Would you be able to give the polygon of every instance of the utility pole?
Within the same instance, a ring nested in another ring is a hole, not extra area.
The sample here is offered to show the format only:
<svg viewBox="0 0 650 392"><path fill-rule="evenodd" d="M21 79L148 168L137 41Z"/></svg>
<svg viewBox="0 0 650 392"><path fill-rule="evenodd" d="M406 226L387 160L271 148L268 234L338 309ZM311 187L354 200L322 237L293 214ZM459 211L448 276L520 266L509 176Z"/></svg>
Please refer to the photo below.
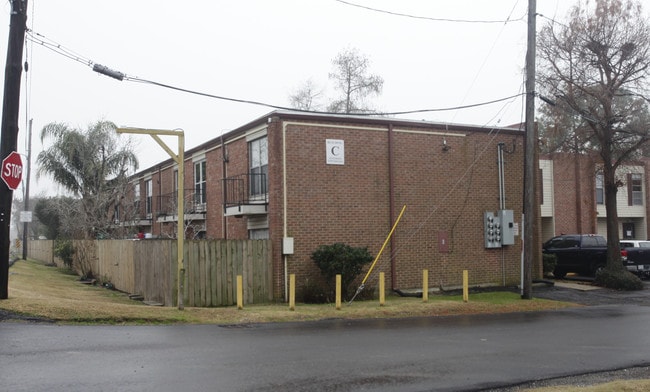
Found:
<svg viewBox="0 0 650 392"><path fill-rule="evenodd" d="M523 235L524 239L523 264L522 299L532 299L532 280L533 252L540 251L535 249L535 223L537 215L535 211L536 200L535 183L535 175L537 139L535 129L535 72L536 50L536 0L529 0L528 13L528 32L526 62L526 89L525 112L525 143L524 166L524 231Z"/></svg>
<svg viewBox="0 0 650 392"><path fill-rule="evenodd" d="M4 93L0 137L0 159L5 159L9 154L17 149L18 123L22 67L24 40L26 28L27 10L28 0L10 0L11 9L10 26L8 41L5 74ZM10 243L10 226L13 192L5 183L0 183L0 299L8 299L8 291L9 259Z"/></svg>
<svg viewBox="0 0 650 392"><path fill-rule="evenodd" d="M25 186L24 199L24 205L23 209L26 213L30 211L30 185L31 163L31 156L32 146L31 142L32 136L32 125L33 121L30 118L28 129L27 154L27 165ZM28 237L29 221L25 220L23 224L23 239L22 244L23 250L23 254L22 258L26 260L28 256L27 248L28 244Z"/></svg>

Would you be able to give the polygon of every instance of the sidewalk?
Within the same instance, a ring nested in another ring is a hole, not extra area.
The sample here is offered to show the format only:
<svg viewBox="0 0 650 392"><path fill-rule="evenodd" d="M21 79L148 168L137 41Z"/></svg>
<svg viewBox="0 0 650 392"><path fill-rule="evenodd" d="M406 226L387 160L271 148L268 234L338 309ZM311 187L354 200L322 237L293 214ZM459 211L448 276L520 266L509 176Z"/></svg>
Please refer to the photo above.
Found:
<svg viewBox="0 0 650 392"><path fill-rule="evenodd" d="M623 304L634 304L644 306L650 306L650 281L644 280L644 290L636 291L620 291L594 286L588 282L580 281L564 281L556 281L553 286L535 286L533 289L533 297L561 301L571 302L589 306L600 305Z"/></svg>

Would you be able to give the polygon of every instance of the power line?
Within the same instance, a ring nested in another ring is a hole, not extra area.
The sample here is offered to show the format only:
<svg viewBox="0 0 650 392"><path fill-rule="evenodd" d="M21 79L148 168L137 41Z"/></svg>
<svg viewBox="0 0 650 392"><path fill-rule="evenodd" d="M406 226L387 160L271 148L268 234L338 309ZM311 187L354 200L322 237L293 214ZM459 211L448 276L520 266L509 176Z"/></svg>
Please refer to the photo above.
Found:
<svg viewBox="0 0 650 392"><path fill-rule="evenodd" d="M116 79L153 85L173 90L220 100L267 107L273 109L316 114L324 114L339 115L344 114L358 116L389 116L420 113L449 111L466 109L489 105L512 99L521 96L521 93L488 101L451 107L439 108L432 108L387 112L351 113L346 113L322 111L304 110L247 99L243 99L223 96L189 89L160 82L145 79L135 76L131 76L94 62L88 58L48 38L41 34L36 33L30 30L28 34L29 40L65 57L90 67L97 72Z"/></svg>
<svg viewBox="0 0 650 392"><path fill-rule="evenodd" d="M495 20L471 20L463 19L441 18L428 17L416 15L408 14L385 10L375 8L354 3L348 1L340 0L334 0L340 3L350 6L364 9L375 12L387 14L395 16L404 17L408 18L441 22L464 23L480 23L484 24L499 23L507 23L517 21L524 21L524 16L517 19Z"/></svg>

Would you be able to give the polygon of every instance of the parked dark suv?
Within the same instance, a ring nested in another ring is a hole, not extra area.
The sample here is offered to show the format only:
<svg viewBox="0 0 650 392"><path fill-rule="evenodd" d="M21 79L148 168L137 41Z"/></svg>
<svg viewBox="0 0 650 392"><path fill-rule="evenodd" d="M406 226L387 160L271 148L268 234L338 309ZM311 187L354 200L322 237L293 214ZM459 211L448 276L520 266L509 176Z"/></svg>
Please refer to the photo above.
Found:
<svg viewBox="0 0 650 392"><path fill-rule="evenodd" d="M554 272L554 276L561 279L569 272L574 272L586 275L595 275L597 271L605 267L607 254L607 244L606 240L603 236L592 234L570 234L553 237L543 245L543 253L556 255L557 263Z"/></svg>

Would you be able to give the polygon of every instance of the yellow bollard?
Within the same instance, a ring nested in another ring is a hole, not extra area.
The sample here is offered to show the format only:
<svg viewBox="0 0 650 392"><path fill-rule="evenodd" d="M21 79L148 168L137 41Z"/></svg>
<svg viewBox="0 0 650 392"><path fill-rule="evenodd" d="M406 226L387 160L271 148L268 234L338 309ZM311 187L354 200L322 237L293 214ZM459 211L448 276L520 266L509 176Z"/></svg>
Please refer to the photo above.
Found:
<svg viewBox="0 0 650 392"><path fill-rule="evenodd" d="M336 278L336 310L340 310L341 308L341 275L337 273Z"/></svg>
<svg viewBox="0 0 650 392"><path fill-rule="evenodd" d="M380 306L384 306L385 304L385 279L384 272L380 272L379 275L379 300Z"/></svg>
<svg viewBox="0 0 650 392"><path fill-rule="evenodd" d="M243 276L241 275L237 275L237 307L239 310L243 309Z"/></svg>
<svg viewBox="0 0 650 392"><path fill-rule="evenodd" d="M423 272L422 281L423 279L422 298L423 302L428 302L428 270L424 268Z"/></svg>
<svg viewBox="0 0 650 392"><path fill-rule="evenodd" d="M295 309L295 274L290 274L289 279L289 309L292 311L296 310Z"/></svg>
<svg viewBox="0 0 650 392"><path fill-rule="evenodd" d="M468 293L468 270L463 270L463 300L464 302L468 302L469 298Z"/></svg>

